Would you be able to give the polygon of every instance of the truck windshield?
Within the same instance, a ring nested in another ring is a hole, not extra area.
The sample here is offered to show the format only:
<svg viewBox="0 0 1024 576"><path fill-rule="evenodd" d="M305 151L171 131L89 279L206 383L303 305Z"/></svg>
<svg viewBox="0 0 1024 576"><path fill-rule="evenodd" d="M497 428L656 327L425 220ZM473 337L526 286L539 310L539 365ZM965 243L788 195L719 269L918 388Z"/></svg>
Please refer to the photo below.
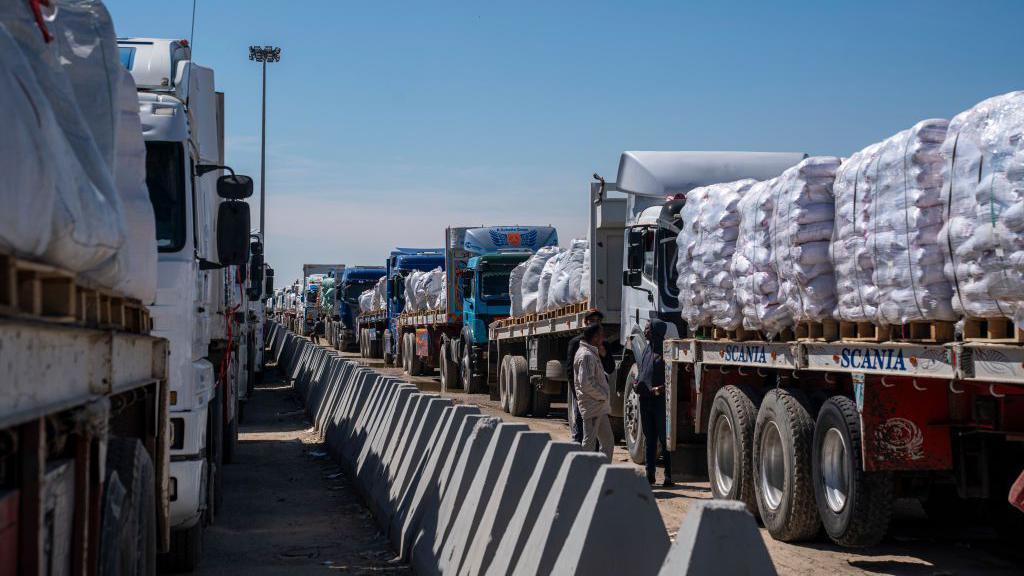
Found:
<svg viewBox="0 0 1024 576"><path fill-rule="evenodd" d="M186 240L186 194L184 176L184 153L181 143L150 141L146 143L146 180L155 217L157 246L160 252L176 252L184 247Z"/></svg>
<svg viewBox="0 0 1024 576"><path fill-rule="evenodd" d="M374 280L360 280L358 281L350 282L347 286L344 292L344 299L349 302L358 301L359 296L368 289L373 287L377 282Z"/></svg>
<svg viewBox="0 0 1024 576"><path fill-rule="evenodd" d="M480 294L482 299L489 302L510 300L509 287L509 280L511 269L503 268L501 269L483 272L480 287Z"/></svg>

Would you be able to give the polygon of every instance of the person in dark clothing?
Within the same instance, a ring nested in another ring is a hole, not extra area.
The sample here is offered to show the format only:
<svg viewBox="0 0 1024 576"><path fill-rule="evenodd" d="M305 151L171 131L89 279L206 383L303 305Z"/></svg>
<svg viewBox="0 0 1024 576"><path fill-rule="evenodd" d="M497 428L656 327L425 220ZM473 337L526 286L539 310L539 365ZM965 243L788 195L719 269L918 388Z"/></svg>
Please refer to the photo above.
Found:
<svg viewBox="0 0 1024 576"><path fill-rule="evenodd" d="M583 337L582 333L569 341L566 361L564 365L568 382L569 397L570 403L568 417L570 421L570 430L572 434L573 441L579 444L583 444L583 419L579 409L574 386L573 362ZM610 376L615 369L615 361L613 355L608 353L606 346L602 343L599 350L602 367L605 373ZM602 323L604 315L596 309L589 309L583 321L587 326Z"/></svg>
<svg viewBox="0 0 1024 576"><path fill-rule="evenodd" d="M656 469L657 447L661 443L665 474L662 486L672 487L670 454L666 445L665 367L662 353L664 339L667 328L666 323L656 318L649 322L644 331L647 344L639 360L637 380L634 384L634 388L638 395L641 425L646 441L646 451L645 458L647 479L652 485L656 483Z"/></svg>
<svg viewBox="0 0 1024 576"><path fill-rule="evenodd" d="M319 344L319 337L323 334L325 326L323 319L318 319L315 323L311 335L311 339L314 344Z"/></svg>

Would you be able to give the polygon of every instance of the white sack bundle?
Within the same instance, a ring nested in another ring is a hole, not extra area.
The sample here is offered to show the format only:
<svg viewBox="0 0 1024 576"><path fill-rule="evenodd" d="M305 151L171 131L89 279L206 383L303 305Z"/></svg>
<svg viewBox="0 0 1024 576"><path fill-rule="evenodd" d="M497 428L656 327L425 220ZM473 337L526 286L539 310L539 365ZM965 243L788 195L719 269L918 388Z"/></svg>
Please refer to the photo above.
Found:
<svg viewBox="0 0 1024 576"><path fill-rule="evenodd" d="M523 315L523 288L522 284L525 273L530 260L528 259L518 265L511 271L509 279L509 291L511 304L511 308L510 312L512 317L517 317Z"/></svg>
<svg viewBox="0 0 1024 576"><path fill-rule="evenodd" d="M368 313L374 310L372 304L375 291L372 287L362 292L359 297L359 305L361 313Z"/></svg>
<svg viewBox="0 0 1024 576"><path fill-rule="evenodd" d="M522 306L524 314L531 314L539 312L538 303L541 293L541 278L548 260L560 253L561 249L557 247L542 247L527 262L527 266L523 275L521 292L522 296ZM546 298L546 290L543 297Z"/></svg>
<svg viewBox="0 0 1024 576"><path fill-rule="evenodd" d="M385 288L387 280L387 276L383 276L377 282L373 290L373 296L371 302L371 308L374 312L386 309L386 290Z"/></svg>
<svg viewBox="0 0 1024 576"><path fill-rule="evenodd" d="M838 157L820 156L805 159L779 176L772 222L770 227L776 272L778 276L780 301L786 306L796 322L831 320L836 306L835 278L829 250L834 222L834 201L832 189L836 173L841 161Z"/></svg>
<svg viewBox="0 0 1024 576"><path fill-rule="evenodd" d="M835 226L832 257L836 270L838 295L837 318L851 321L870 321L880 325L902 325L912 321L955 320L950 301L952 289L942 272L944 258L938 239L943 220L941 158L939 149L945 138L948 120L932 119L922 122L856 154L840 167L835 188L838 219Z"/></svg>
<svg viewBox="0 0 1024 576"><path fill-rule="evenodd" d="M771 227L780 179L774 178L753 184L739 203L740 223L736 246L731 265L737 299L742 309L743 325L744 329L764 331L768 338L793 325L792 313L780 300L778 275L776 270L772 239Z"/></svg>
<svg viewBox="0 0 1024 576"><path fill-rule="evenodd" d="M579 302L579 286L583 271L587 248L589 244L586 239L573 239L568 251L548 262L556 262L553 266L548 293L543 311L553 310L563 306Z"/></svg>
<svg viewBox="0 0 1024 576"><path fill-rule="evenodd" d="M684 319L692 326L711 324L729 331L738 328L742 321L741 308L735 293L735 285L731 267L739 231L739 201L756 182L750 178L728 183L716 184L692 190L687 195L687 205L682 209L685 214L690 199L700 198L695 221L687 221L688 213L683 215L685 238L680 242L683 232L677 237L677 285L680 291L680 303Z"/></svg>
<svg viewBox="0 0 1024 576"><path fill-rule="evenodd" d="M1024 321L1024 185L1024 90L987 99L953 118L941 149L948 219L940 234L939 244L946 250L945 276L953 285L952 307L958 313L977 318L1010 317L1019 327Z"/></svg>

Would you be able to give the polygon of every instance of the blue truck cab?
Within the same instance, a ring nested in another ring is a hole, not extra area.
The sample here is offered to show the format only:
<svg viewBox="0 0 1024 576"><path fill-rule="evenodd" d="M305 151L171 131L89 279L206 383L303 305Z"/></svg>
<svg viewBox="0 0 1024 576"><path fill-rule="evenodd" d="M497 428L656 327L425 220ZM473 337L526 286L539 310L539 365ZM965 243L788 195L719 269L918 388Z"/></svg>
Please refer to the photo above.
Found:
<svg viewBox="0 0 1024 576"><path fill-rule="evenodd" d="M390 253L386 266L387 281L385 286L386 306L386 328L383 335L383 355L386 363L391 364L394 360L396 353L397 340L394 335L398 333L396 319L404 311L405 299L405 277L413 271L429 271L439 267L444 269L445 265L444 248L404 248L398 247Z"/></svg>
<svg viewBox="0 0 1024 576"><path fill-rule="evenodd" d="M512 270L531 256L533 252L520 251L476 256L469 259L466 264L463 290L462 321L468 344L472 346L486 346L488 342L488 326L492 321L509 316L511 311L511 300L509 281Z"/></svg>
<svg viewBox="0 0 1024 576"><path fill-rule="evenodd" d="M356 319L360 313L359 298L363 292L374 287L378 280L386 274L386 266L356 266L344 268L335 279L336 314L339 325L337 337L337 348L342 349L351 349L357 345L357 332Z"/></svg>

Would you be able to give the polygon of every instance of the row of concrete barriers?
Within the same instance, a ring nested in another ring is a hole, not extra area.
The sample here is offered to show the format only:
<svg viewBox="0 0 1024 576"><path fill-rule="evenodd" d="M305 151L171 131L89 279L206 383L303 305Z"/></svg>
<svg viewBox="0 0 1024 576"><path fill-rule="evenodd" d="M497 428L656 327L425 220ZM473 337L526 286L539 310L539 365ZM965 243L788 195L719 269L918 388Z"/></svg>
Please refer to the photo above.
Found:
<svg viewBox="0 0 1024 576"><path fill-rule="evenodd" d="M482 415L476 406L454 404L451 399L419 391L415 386L372 370L272 323L267 338L279 370L294 384L317 431L323 435L329 453L348 472L402 561L409 563L418 575L452 574L500 576L546 574L614 575L679 574L776 574L754 520L741 503L722 501L695 502L671 545L653 494L643 475L632 466L609 464L601 453L583 451L577 444L552 441L547 433L532 431L525 425Z"/></svg>

